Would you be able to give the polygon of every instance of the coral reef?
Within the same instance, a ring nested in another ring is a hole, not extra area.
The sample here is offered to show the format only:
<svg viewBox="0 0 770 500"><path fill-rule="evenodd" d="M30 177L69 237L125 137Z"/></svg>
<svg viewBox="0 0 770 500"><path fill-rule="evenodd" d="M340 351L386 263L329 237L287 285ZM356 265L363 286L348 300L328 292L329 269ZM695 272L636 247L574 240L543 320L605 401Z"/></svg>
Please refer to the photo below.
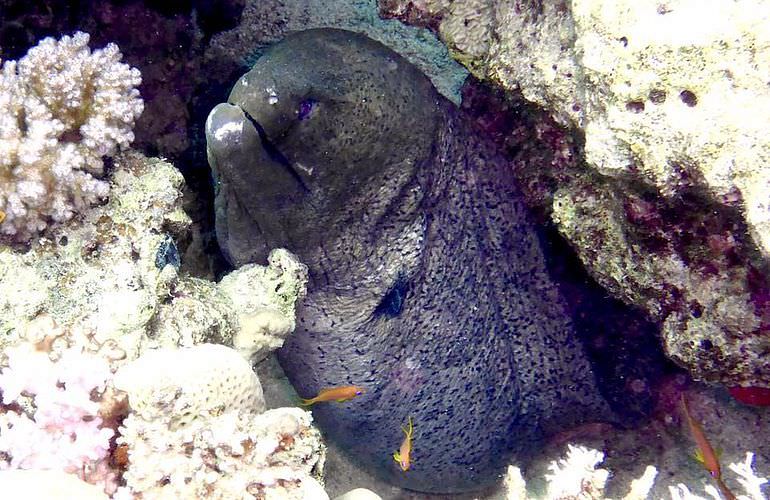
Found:
<svg viewBox="0 0 770 500"><path fill-rule="evenodd" d="M238 323L233 335L233 347L254 364L265 358L268 354L282 345L284 340L295 329L295 304L305 296L308 277L307 267L288 251L281 249L274 249L267 255L267 267L254 264L245 265L223 277L217 285L217 290L228 298L233 307L237 312Z"/></svg>
<svg viewBox="0 0 770 500"><path fill-rule="evenodd" d="M114 386L127 394L131 410L137 418L164 424L172 431L188 426L200 419L205 420L226 412L248 411L258 414L266 410L260 383L250 364L234 350L223 345L203 343L182 349L162 348L149 350L137 359L121 367L116 373L113 382Z"/></svg>
<svg viewBox="0 0 770 500"><path fill-rule="evenodd" d="M766 165L770 150L767 136L770 101L766 71L770 8L758 0L704 5L696 0L600 2L502 2L491 0L466 2L389 0L380 4L383 12L405 19L430 19L456 58L482 79L490 80L548 110L556 121L584 135L583 166L552 176L553 219L595 279L617 297L644 310L663 325L665 347L670 357L689 369L696 378L743 386L770 384L770 367L764 357L770 314L770 285L766 271L770 254L770 207L767 203L770 175ZM542 177L536 173L522 184L536 183Z"/></svg>
<svg viewBox="0 0 770 500"><path fill-rule="evenodd" d="M137 88L141 81L140 71L120 62L122 56L115 43L91 52L88 46L89 34L78 32L58 41L47 37L18 61L5 61L0 72L0 210L4 215L0 228L0 238L16 242L26 242L53 223L62 223L107 195L109 183L98 178L104 171L103 156L113 156L119 147L126 147L134 138L132 130L134 122L144 109Z"/></svg>
<svg viewBox="0 0 770 500"><path fill-rule="evenodd" d="M76 342L90 352L108 352L113 367L136 358L145 348L187 346L203 342L232 344L234 335L245 347L244 354L254 358L279 345L294 325L293 303L304 291L304 267L285 251L276 250L271 256L269 268L254 266L239 270L219 284L186 275L178 259L189 239L189 219L181 208L182 177L169 163L130 152L115 158L108 204L92 208L76 223L55 232L23 254L0 247L0 333L0 345L12 344L25 335L26 325L44 313L63 331L78 330L81 334L66 334L52 341L54 349L61 350Z"/></svg>
<svg viewBox="0 0 770 500"><path fill-rule="evenodd" d="M301 500L309 498L323 500L328 498L321 485L314 477L320 477L323 461L323 447L320 434L311 424L311 414L301 409L283 408L268 411L260 415L249 412L240 415L229 411L204 422L198 422L172 433L164 426L129 416L123 423L117 442L128 445L130 465L123 477L127 485L118 489L114 499L135 498L138 493L145 498L200 498L225 499L240 498L291 499Z"/></svg>
<svg viewBox="0 0 770 500"><path fill-rule="evenodd" d="M149 350L137 359L121 367L113 377L106 359L71 348L64 351L54 363L49 358L48 345L25 343L6 349L9 365L0 375L4 405L17 402L30 410L15 410L7 405L0 415L0 458L0 468L61 471L80 478L117 498L229 498L328 499L317 478L321 477L324 449L309 413L299 409L282 408L265 412L260 384L249 363L237 351L221 345L200 344L190 348ZM99 415L122 399L124 390L128 398L128 412L118 428L113 418L107 424ZM120 453L125 455L119 470L114 467ZM26 476L7 476L22 484ZM32 399L19 398L22 392ZM117 433L115 444L110 440Z"/></svg>
<svg viewBox="0 0 770 500"><path fill-rule="evenodd" d="M194 246L208 244L191 224L205 225L205 196L209 180L200 140L203 117L229 88L229 82L270 43L292 31L312 26L344 26L386 42L421 67L445 95L456 101L464 71L445 57L446 50L429 34L375 18L373 0L320 1L193 0L176 4L122 0L89 3L0 0L0 134L0 241L30 243L27 254L0 247L0 467L34 467L0 470L3 498L108 498L122 476L127 480L116 498L216 497L327 498L319 484L324 452L308 413L285 408L262 413L257 381L247 368L281 344L294 328L294 306L304 293L308 270L286 250L268 253L268 266L250 265L215 282L190 276ZM762 196L766 188L766 87L767 6L755 0L724 3L675 0L639 2L380 0L380 8L412 24L436 29L459 59L480 77L518 93L500 106L530 121L507 122L500 109L479 110L483 100L466 92L462 106L477 113L479 127L515 156L511 165L528 202L554 217L597 279L610 291L664 323L668 352L698 376L727 383L767 383L766 359L770 288L767 283L768 222ZM645 431L629 430L625 447L612 438L590 445L607 451L606 469L596 469L598 450L571 448L564 460L550 461L561 449L543 451L543 470L566 496L621 498L647 462L659 468L648 467L624 498L712 498L716 493L702 467L690 459L674 397L656 386L644 389L665 401L658 421ZM693 412L723 452L727 481L742 500L765 498L767 461L767 412L734 404L717 391L717 398L691 397ZM333 468L338 493L364 484L387 499L425 499L346 469ZM182 201L182 177L169 163L128 152L103 163L101 150L113 155L130 141L131 121L136 121L136 146L174 158L198 197ZM128 374L133 369L146 394L158 395L155 406L135 396L130 407L112 381L112 370ZM25 58L24 53L41 38L88 30L94 48L116 40L129 65L140 68L145 113L134 89L140 80L113 46L91 52L84 34L45 40ZM207 342L233 345L238 353L221 346L201 346L228 365L217 371L207 360L180 367L190 347ZM547 490L527 492L520 470L510 467L508 498L542 498ZM534 106L520 105L522 95L546 109L563 125L582 132L573 136ZM144 362L166 356L169 371L153 377ZM85 77L99 83L102 93L77 95ZM399 375L407 385L421 382L410 362ZM339 498L380 498L368 490L355 490ZM198 404L211 387L221 387L211 404ZM282 406L297 395L285 388ZM106 206L87 208L110 194ZM629 386L641 382L624 370ZM198 409L186 417L182 406ZM708 15L693 23L694 12ZM235 385L221 378L233 373Z"/></svg>
<svg viewBox="0 0 770 500"><path fill-rule="evenodd" d="M281 408L265 412L261 386L249 363L236 350L220 345L200 344L190 348L151 350L116 372L115 385L127 391L130 412L119 428L118 446L125 446L128 454L128 467L123 476L125 482L114 498L198 498L229 499L233 498L320 499L328 498L315 477L320 477L324 454L320 433L311 425L312 415L300 409Z"/></svg>
<svg viewBox="0 0 770 500"><path fill-rule="evenodd" d="M3 0L0 10L0 58L10 59L19 57L37 40L60 33L70 33L77 30L91 33L91 42L100 46L110 42L118 43L127 63L141 71L142 82L139 88L145 104L145 110L136 122L134 147L151 154L178 159L193 142L194 98L205 73L202 67L202 54L205 41L205 26L216 24L218 28L227 28L237 20L237 1L224 0L204 1L194 0L207 13L203 19L200 12L196 24L188 2L165 4L159 2L119 1L90 2L86 4L63 2L36 4L19 0Z"/></svg>
<svg viewBox="0 0 770 500"><path fill-rule="evenodd" d="M0 467L71 472L117 498L132 498L141 491L148 498L208 497L327 498L320 483L324 450L309 412L286 408L266 412L260 384L251 367L253 361L275 349L294 327L294 302L304 294L307 269L285 250L270 252L268 267L253 265L234 272L217 284L186 275L178 249L188 241L189 220L180 208L182 176L168 163L126 151L115 158L108 203L89 209L79 219L34 242L25 254L8 247L0 248L0 385L4 400L0 412ZM219 344L239 343L239 351ZM26 476L8 477L21 483Z"/></svg>

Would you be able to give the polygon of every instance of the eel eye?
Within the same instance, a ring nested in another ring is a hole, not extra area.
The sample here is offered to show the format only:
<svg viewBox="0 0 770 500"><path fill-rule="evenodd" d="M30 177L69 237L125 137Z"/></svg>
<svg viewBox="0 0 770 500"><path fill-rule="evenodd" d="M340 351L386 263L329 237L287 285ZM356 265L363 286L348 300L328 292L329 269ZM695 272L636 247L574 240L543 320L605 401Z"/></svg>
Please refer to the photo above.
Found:
<svg viewBox="0 0 770 500"><path fill-rule="evenodd" d="M299 121L308 118L318 102L314 100L309 98L300 102L297 112Z"/></svg>

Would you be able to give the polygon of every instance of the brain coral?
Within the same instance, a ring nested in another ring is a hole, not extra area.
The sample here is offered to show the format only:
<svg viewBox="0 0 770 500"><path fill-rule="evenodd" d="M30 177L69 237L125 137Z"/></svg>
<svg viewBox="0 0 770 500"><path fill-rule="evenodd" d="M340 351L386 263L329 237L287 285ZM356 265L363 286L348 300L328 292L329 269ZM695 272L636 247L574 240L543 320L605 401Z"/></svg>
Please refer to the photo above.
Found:
<svg viewBox="0 0 770 500"><path fill-rule="evenodd" d="M260 383L250 364L234 350L218 344L200 344L190 348L149 350L136 360L122 367L116 374L114 382L116 387L127 392L132 410L143 418L167 421L171 430L183 427L199 419L229 411L245 410L260 413L266 408Z"/></svg>
<svg viewBox="0 0 770 500"><path fill-rule="evenodd" d="M120 62L122 56L115 44L91 52L88 46L89 34L78 32L58 41L47 37L18 61L5 61L0 72L0 238L13 242L26 242L53 223L67 222L77 212L104 197L108 191L108 182L97 178L104 170L102 157L114 154L118 147L126 147L134 138L132 131L134 122L143 110L143 103L136 88L141 82L140 71Z"/></svg>

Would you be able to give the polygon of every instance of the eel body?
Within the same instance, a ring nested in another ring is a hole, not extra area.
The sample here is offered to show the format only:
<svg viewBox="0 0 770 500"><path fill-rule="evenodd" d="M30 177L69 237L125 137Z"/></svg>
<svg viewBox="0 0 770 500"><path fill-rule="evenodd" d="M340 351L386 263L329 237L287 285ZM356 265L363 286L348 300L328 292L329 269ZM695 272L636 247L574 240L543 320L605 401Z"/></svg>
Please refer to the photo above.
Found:
<svg viewBox="0 0 770 500"><path fill-rule="evenodd" d="M310 270L308 293L298 310L298 326L279 353L283 368L301 395L313 395L325 387L360 385L367 393L346 403L316 404L314 414L323 431L374 473L399 486L426 492L445 493L477 490L497 481L507 464L524 465L547 436L583 422L610 419L611 414L546 269L540 244L507 165L464 121L459 111L437 92L422 73L392 50L362 35L334 28L298 32L268 49L251 70L237 82L227 102L216 106L207 121L208 152L216 183L216 231L222 251L234 265L264 261L271 248L284 247L297 254ZM402 426L411 418L414 424L410 469L405 473L391 457L403 440Z"/></svg>

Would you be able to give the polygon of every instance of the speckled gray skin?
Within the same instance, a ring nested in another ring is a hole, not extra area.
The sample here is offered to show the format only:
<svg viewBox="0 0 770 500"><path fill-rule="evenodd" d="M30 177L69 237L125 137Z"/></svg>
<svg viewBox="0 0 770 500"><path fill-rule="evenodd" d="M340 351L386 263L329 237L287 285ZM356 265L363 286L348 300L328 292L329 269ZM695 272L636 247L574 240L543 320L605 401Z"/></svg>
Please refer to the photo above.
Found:
<svg viewBox="0 0 770 500"><path fill-rule="evenodd" d="M312 396L325 386L364 385L368 393L349 402L315 405L314 413L323 430L375 473L402 487L429 492L455 492L479 489L496 480L506 463L524 464L546 436L582 422L612 418L545 269L539 243L506 167L480 139L473 138L455 108L436 92L423 75L390 49L359 34L324 28L297 33L271 48L234 87L227 104L217 105L206 122L209 157L217 183L217 234L223 251L235 265L264 261L270 248L287 247L310 267L309 295L298 309L298 327L280 353L282 365L301 395ZM391 457L403 439L401 427L411 415L414 421L412 468L403 473Z"/></svg>

